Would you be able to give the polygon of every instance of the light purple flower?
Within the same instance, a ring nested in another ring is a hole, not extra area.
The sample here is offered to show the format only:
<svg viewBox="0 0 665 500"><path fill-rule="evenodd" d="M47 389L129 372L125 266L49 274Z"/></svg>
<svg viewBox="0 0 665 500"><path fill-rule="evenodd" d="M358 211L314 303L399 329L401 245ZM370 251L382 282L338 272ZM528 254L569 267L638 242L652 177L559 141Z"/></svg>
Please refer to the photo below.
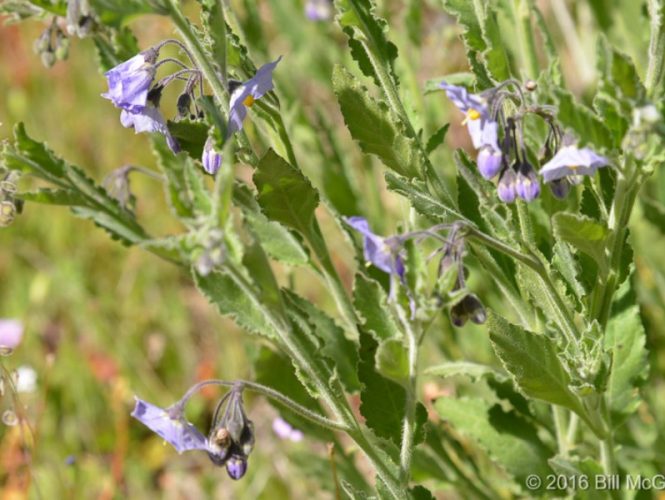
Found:
<svg viewBox="0 0 665 500"><path fill-rule="evenodd" d="M155 75L155 68L154 63L157 57L157 50L151 49L137 55L106 72L105 75L108 81L109 91L101 96L112 101L115 106L132 112L141 112L146 105L149 91Z"/></svg>
<svg viewBox="0 0 665 500"><path fill-rule="evenodd" d="M441 82L440 87L444 89L448 97L465 115L464 123L466 124L475 149L479 149L484 145L490 145L494 150L499 150L497 143L497 136L498 126L496 122L491 119L487 101L482 96L469 93L466 88Z"/></svg>
<svg viewBox="0 0 665 500"><path fill-rule="evenodd" d="M289 440L295 442L299 442L304 438L302 431L299 430L292 427L290 424L280 417L276 417L273 421L272 427L277 436L284 440Z"/></svg>
<svg viewBox="0 0 665 500"><path fill-rule="evenodd" d="M120 116L120 120L122 125L127 128L134 128L135 133L148 132L158 132L163 134L167 141L169 148L175 153L180 152L180 147L177 141L171 134L168 128L165 120L158 108L153 105L152 102L148 102L146 106L141 111L133 112L123 109Z"/></svg>
<svg viewBox="0 0 665 500"><path fill-rule="evenodd" d="M242 129L244 120L247 115L247 108L252 107L255 101L274 88L272 77L273 72L276 66L281 60L281 56L276 60L266 64L259 68L254 76L249 80L243 83L232 92L229 105L230 110L227 131L227 138L237 131Z"/></svg>
<svg viewBox="0 0 665 500"><path fill-rule="evenodd" d="M399 277L403 282L405 271L403 260L400 254L401 247L401 243L399 239L394 237L384 238L373 233L370 229L367 221L364 217L354 216L354 217L343 218L350 226L363 235L364 256L365 260L385 272Z"/></svg>
<svg viewBox="0 0 665 500"><path fill-rule="evenodd" d="M305 13L308 18L313 21L327 21L332 18L333 10L333 4L332 0L307 0L305 7Z"/></svg>
<svg viewBox="0 0 665 500"><path fill-rule="evenodd" d="M13 350L19 345L22 339L24 330L23 324L19 320L13 319L0 319L0 350L5 349Z"/></svg>
<svg viewBox="0 0 665 500"><path fill-rule="evenodd" d="M502 164L502 153L497 149L495 149L488 145L486 145L480 148L477 159L478 170L485 179L489 180L495 177L500 171Z"/></svg>
<svg viewBox="0 0 665 500"><path fill-rule="evenodd" d="M203 149L202 160L203 167L206 172L212 175L216 174L220 167L222 162L222 154L215 149L215 145L212 137L208 137L205 144Z"/></svg>
<svg viewBox="0 0 665 500"><path fill-rule="evenodd" d="M207 438L192 424L187 421L182 413L182 408L176 406L165 409L160 408L135 397L136 401L135 407L131 415L156 433L175 448L180 453L191 450L209 450Z"/></svg>
<svg viewBox="0 0 665 500"><path fill-rule="evenodd" d="M588 175L593 175L597 169L609 164L608 159L596 153L589 148L578 148L573 145L562 147L543 167L539 173L542 175L545 182L550 182L571 176Z"/></svg>

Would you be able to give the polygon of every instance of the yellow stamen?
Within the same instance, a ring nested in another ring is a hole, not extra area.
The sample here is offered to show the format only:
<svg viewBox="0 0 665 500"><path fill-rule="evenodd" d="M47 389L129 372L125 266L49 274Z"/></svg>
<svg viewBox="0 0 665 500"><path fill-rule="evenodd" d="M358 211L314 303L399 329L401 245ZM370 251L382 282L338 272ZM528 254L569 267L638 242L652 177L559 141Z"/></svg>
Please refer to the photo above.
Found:
<svg viewBox="0 0 665 500"><path fill-rule="evenodd" d="M250 94L244 99L243 104L247 107L252 107L255 101L255 98Z"/></svg>
<svg viewBox="0 0 665 500"><path fill-rule="evenodd" d="M480 118L481 116L480 112L477 110L472 108L467 111L467 118L471 120L476 120Z"/></svg>
<svg viewBox="0 0 665 500"><path fill-rule="evenodd" d="M571 165L569 166L568 167L568 168L574 171L575 171L579 168L581 167L578 165Z"/></svg>

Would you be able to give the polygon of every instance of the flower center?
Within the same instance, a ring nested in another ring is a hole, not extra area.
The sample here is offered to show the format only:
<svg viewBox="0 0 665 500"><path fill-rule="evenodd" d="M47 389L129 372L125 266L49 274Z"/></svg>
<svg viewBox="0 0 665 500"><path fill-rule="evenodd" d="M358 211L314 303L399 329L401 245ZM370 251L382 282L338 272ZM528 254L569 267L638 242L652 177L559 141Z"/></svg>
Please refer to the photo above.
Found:
<svg viewBox="0 0 665 500"><path fill-rule="evenodd" d="M581 167L578 165L571 165L567 167L569 168L569 169L573 171L575 171L579 168Z"/></svg>
<svg viewBox="0 0 665 500"><path fill-rule="evenodd" d="M474 121L480 118L481 118L481 113L477 110L473 108L472 108L467 111L467 119L470 120Z"/></svg>
<svg viewBox="0 0 665 500"><path fill-rule="evenodd" d="M255 98L250 94L243 100L243 104L247 107L252 107L255 101Z"/></svg>

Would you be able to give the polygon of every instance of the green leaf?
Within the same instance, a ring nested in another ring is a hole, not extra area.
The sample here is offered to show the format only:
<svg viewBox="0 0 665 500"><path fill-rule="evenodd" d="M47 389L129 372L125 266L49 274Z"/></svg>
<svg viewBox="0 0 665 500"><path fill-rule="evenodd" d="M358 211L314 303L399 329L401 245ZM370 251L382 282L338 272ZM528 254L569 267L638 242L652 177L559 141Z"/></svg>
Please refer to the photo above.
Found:
<svg viewBox="0 0 665 500"><path fill-rule="evenodd" d="M496 81L507 80L511 75L507 55L505 49L506 44L501 40L500 32L493 9L488 2L483 2L464 0L442 0L444 9L452 15L456 17L463 30L462 36L467 50L467 56L482 88L489 85L490 76Z"/></svg>
<svg viewBox="0 0 665 500"><path fill-rule="evenodd" d="M354 392L360 390L360 384L357 373L358 357L358 346L344 336L344 330L335 324L334 320L307 300L293 293L288 293L289 300L308 318L313 335L319 339L321 348L320 349L321 354L332 361L332 365L348 392Z"/></svg>
<svg viewBox="0 0 665 500"><path fill-rule="evenodd" d="M488 322L491 343L497 356L506 370L510 373L518 387L528 396L566 407L578 413L583 413L579 399L569 390L570 378L557 355L557 351L553 342L547 337L543 335L538 335L511 324L501 317L490 311Z"/></svg>
<svg viewBox="0 0 665 500"><path fill-rule="evenodd" d="M408 354L401 340L396 338L393 338L382 341L379 345L376 353L376 368L381 375L401 384L404 385L408 382L409 375Z"/></svg>
<svg viewBox="0 0 665 500"><path fill-rule="evenodd" d="M310 262L308 253L297 238L286 228L278 222L268 220L261 211L260 207L247 186L237 183L234 188L233 197L235 204L242 209L246 221L255 237L259 239L266 252L275 259L291 265L304 265Z"/></svg>
<svg viewBox="0 0 665 500"><path fill-rule="evenodd" d="M378 436L392 441L395 445L399 446L401 442L402 421L404 416L406 395L404 388L397 383L386 378L377 372L375 362L378 343L367 333L361 330L360 339L360 360L358 374L362 385L360 411L366 421L366 425L375 431Z"/></svg>
<svg viewBox="0 0 665 500"><path fill-rule="evenodd" d="M357 274L355 278L353 294L354 300L354 306L363 323L364 328L373 335L376 341L385 340L392 338L401 338L402 334L392 316L388 313L387 296L383 288L375 281L367 278L361 274Z"/></svg>
<svg viewBox="0 0 665 500"><path fill-rule="evenodd" d="M17 123L14 129L15 142L13 146L8 143L5 143L2 154L6 167L11 170L18 170L39 177L60 187L66 188L70 187L68 182L65 180L67 167L66 163L56 155L43 144L30 138L27 134L23 123Z"/></svg>
<svg viewBox="0 0 665 500"><path fill-rule="evenodd" d="M314 212L319 202L318 194L309 181L303 174L270 149L259 162L254 178L258 191L258 202L267 217L295 230L306 236L312 234L316 222Z"/></svg>
<svg viewBox="0 0 665 500"><path fill-rule="evenodd" d="M193 272L194 281L198 289L210 302L216 306L221 314L231 316L238 325L252 333L266 337L272 340L276 340L278 336L271 322L267 319L263 309L263 304L255 301L240 288L231 277L220 272L212 272L205 277Z"/></svg>
<svg viewBox="0 0 665 500"><path fill-rule="evenodd" d="M168 147L165 139L159 135L152 135L151 140L154 154L157 158L157 162L167 179L166 192L171 208L176 216L188 219L193 219L196 215L196 208L186 180L186 170L195 168L191 158L185 153L174 154Z"/></svg>
<svg viewBox="0 0 665 500"><path fill-rule="evenodd" d="M202 158L203 148L208 136L208 126L202 122L180 121L168 121L168 129L172 136L176 138L182 150L187 152L193 158L198 159Z"/></svg>
<svg viewBox="0 0 665 500"><path fill-rule="evenodd" d="M580 268L571 251L569 246L559 241L554 244L553 253L552 264L565 280L577 298L581 300L587 296L587 292L583 285L579 280Z"/></svg>
<svg viewBox="0 0 665 500"><path fill-rule="evenodd" d="M637 299L629 278L619 288L614 299L610 319L607 326L605 338L605 349L611 353L612 359L612 365L607 388L607 394L613 425L619 425L631 414L635 411L640 403L638 388L647 378L649 367L646 348L646 336L640 315L639 307L636 303Z"/></svg>
<svg viewBox="0 0 665 500"><path fill-rule="evenodd" d="M553 89L559 104L557 118L564 127L568 127L572 129L580 140L581 145L590 143L599 148L604 148L608 149L612 148L613 142L613 136L600 118L587 107L576 102L570 92L561 88L557 87Z"/></svg>
<svg viewBox="0 0 665 500"><path fill-rule="evenodd" d="M352 136L359 144L364 153L376 156L389 168L409 178L419 176L419 168L421 161L419 150L414 140L406 135L398 120L383 102L374 100L369 94L366 88L358 83L351 73L337 64L333 71L333 87L338 99L345 122Z"/></svg>
<svg viewBox="0 0 665 500"><path fill-rule="evenodd" d="M428 140L426 144L426 151L429 155L444 142L447 133L449 128L450 124L446 124L439 128Z"/></svg>
<svg viewBox="0 0 665 500"><path fill-rule="evenodd" d="M397 47L387 39L386 34L388 27L388 22L376 16L374 4L369 0L336 0L336 6L339 13L337 20L349 38L349 45L353 56L364 75L374 79L377 86L381 87L380 79L376 74L371 59L377 60L388 68L393 84L397 84L397 78L394 71L394 62L397 57Z"/></svg>
<svg viewBox="0 0 665 500"><path fill-rule="evenodd" d="M82 205L86 205L86 199L79 193L73 190L67 189L51 189L43 188L36 191L30 192L23 192L17 195L18 198L27 201L46 204L72 206Z"/></svg>
<svg viewBox="0 0 665 500"><path fill-rule="evenodd" d="M564 212L558 212L552 219L552 226L554 234L560 239L564 241L593 258L604 276L608 272L605 254L605 240L608 234L607 228L599 222L586 216Z"/></svg>
<svg viewBox="0 0 665 500"><path fill-rule="evenodd" d="M553 454L540 440L533 426L513 412L505 413L498 404L493 406L486 401L475 398L454 399L450 398L439 398L434 406L441 418L449 422L457 431L471 439L484 449L489 455L494 460L516 479L519 485L524 485L524 480L532 473L544 479L551 471L546 460Z"/></svg>

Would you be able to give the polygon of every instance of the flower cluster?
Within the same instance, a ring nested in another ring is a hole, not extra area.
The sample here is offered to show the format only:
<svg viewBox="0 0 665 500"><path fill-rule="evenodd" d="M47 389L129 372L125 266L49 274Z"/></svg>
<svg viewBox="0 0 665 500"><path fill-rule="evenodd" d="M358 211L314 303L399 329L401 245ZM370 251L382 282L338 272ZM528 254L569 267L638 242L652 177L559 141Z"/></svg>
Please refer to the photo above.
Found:
<svg viewBox="0 0 665 500"><path fill-rule="evenodd" d="M191 113L192 102L196 106L196 88L202 93L202 75L200 69L186 67L156 82L155 78L158 67L167 62L175 62L184 67L182 62L168 58L158 61L160 48L167 43L175 43L188 54L187 50L181 43L174 40L166 40L160 44L140 53L106 72L109 90L101 96L112 101L115 106L121 109L120 121L124 127L134 128L135 132L157 132L164 135L171 150L175 153L180 152L180 145L170 132L166 121L159 109L160 101L163 89L172 82L185 79L187 83L183 92L177 100L178 118L199 118L202 112ZM257 69L255 76L245 82L229 81L230 97L228 123L225 140L242 128L249 108L274 87L272 76L274 69L282 57ZM201 161L205 171L213 176L219 169L222 162L221 152L216 148L214 140L210 136L204 146Z"/></svg>
<svg viewBox="0 0 665 500"><path fill-rule="evenodd" d="M195 450L205 451L214 465L225 466L229 477L235 480L242 478L247 470L247 461L254 444L254 432L253 425L244 412L242 397L243 386L237 383L218 403L209 432L207 437L185 418L184 413L185 405L192 394L207 383L203 382L191 388L180 401L165 409L156 406L137 398L134 410L131 415L161 437L175 448L178 453Z"/></svg>
<svg viewBox="0 0 665 500"><path fill-rule="evenodd" d="M502 202L511 203L518 197L530 203L540 195L540 186L536 172L529 160L523 134L523 117L529 112L538 114L548 122L550 129L544 149L547 162L542 167L539 173L554 195L561 198L566 196L572 184L579 182L579 175L593 175L597 169L608 164L607 159L588 148L577 148L570 140L566 139L547 106L526 106L524 93L519 82L508 80L480 94L470 94L466 88L442 82L440 86L451 100L465 115L464 122L467 126L474 148L478 151L477 163L480 174L488 181L498 176L497 195ZM518 102L520 107L514 114L508 115L503 105L505 101ZM517 93L512 93L505 89L511 85L517 88ZM530 81L527 90L535 90L535 83ZM551 151L557 151L550 159Z"/></svg>

